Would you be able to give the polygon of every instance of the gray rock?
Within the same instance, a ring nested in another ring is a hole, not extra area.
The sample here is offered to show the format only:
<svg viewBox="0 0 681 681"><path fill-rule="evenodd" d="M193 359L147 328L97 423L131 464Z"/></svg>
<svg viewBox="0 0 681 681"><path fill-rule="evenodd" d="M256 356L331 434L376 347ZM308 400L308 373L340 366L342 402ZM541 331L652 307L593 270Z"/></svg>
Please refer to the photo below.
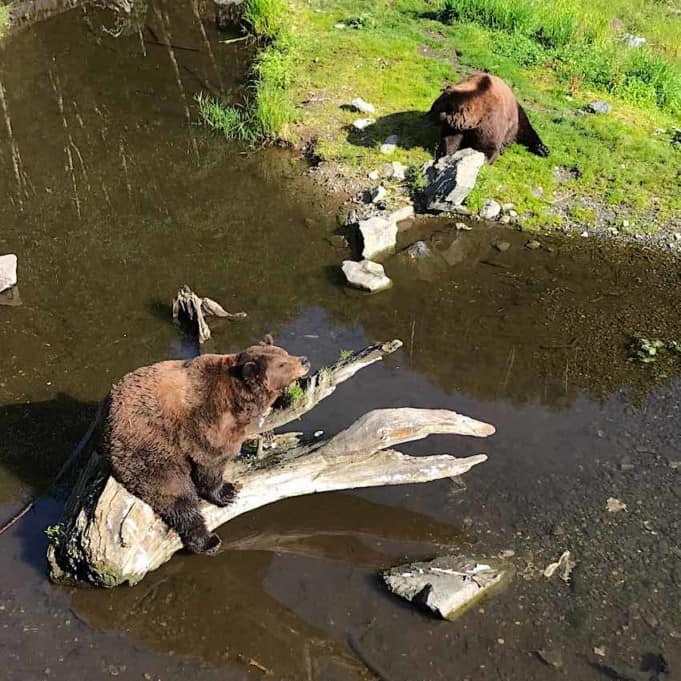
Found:
<svg viewBox="0 0 681 681"><path fill-rule="evenodd" d="M625 33L620 37L620 41L633 48L639 48L644 46L647 42L646 38L641 36L636 36L630 33Z"/></svg>
<svg viewBox="0 0 681 681"><path fill-rule="evenodd" d="M515 205L511 202L507 202L502 205L502 211L506 213L508 213L514 209Z"/></svg>
<svg viewBox="0 0 681 681"><path fill-rule="evenodd" d="M352 100L351 104L355 109L361 113L367 114L371 114L375 113L375 109L374 105L358 97Z"/></svg>
<svg viewBox="0 0 681 681"><path fill-rule="evenodd" d="M398 141L398 135L393 134L388 136L380 148L380 152L383 154L392 154L396 150Z"/></svg>
<svg viewBox="0 0 681 681"><path fill-rule="evenodd" d="M461 222L457 222L455 225L456 230L459 231L472 231L472 227L466 224Z"/></svg>
<svg viewBox="0 0 681 681"><path fill-rule="evenodd" d="M379 202L384 200L387 195L387 191L385 187L380 184L371 194L371 202L375 204Z"/></svg>
<svg viewBox="0 0 681 681"><path fill-rule="evenodd" d="M403 222L414 217L415 213L414 208L412 204L408 204L394 211L390 214L389 219L397 223Z"/></svg>
<svg viewBox="0 0 681 681"><path fill-rule="evenodd" d="M0 292L4 291L16 285L17 281L17 257L14 253L0 256Z"/></svg>
<svg viewBox="0 0 681 681"><path fill-rule="evenodd" d="M397 225L394 219L377 216L359 222L359 228L362 238L363 244L362 257L369 260L394 251L397 238Z"/></svg>
<svg viewBox="0 0 681 681"><path fill-rule="evenodd" d="M498 250L500 252L505 252L509 250L511 246L510 242L504 241L497 241L493 243L494 248Z"/></svg>
<svg viewBox="0 0 681 681"><path fill-rule="evenodd" d="M392 165L392 177L397 180L401 181L405 180L407 168L408 167L399 162L392 162L391 167Z"/></svg>
<svg viewBox="0 0 681 681"><path fill-rule="evenodd" d="M330 244L336 248L349 248L349 243L346 237L340 234L335 234L328 237L327 240Z"/></svg>
<svg viewBox="0 0 681 681"><path fill-rule="evenodd" d="M430 161L424 165L423 173L426 184L424 193L428 210L438 212L449 212L455 207L460 206L474 187L479 172L485 162L485 156L480 152L468 148L460 150L453 155L440 158L437 162Z"/></svg>
<svg viewBox="0 0 681 681"><path fill-rule="evenodd" d="M535 240L529 240L525 245L526 248L530 250L537 250L537 249L541 248L541 244L539 241Z"/></svg>
<svg viewBox="0 0 681 681"><path fill-rule="evenodd" d="M423 241L417 241L409 246L406 250L406 254L410 259L417 260L428 258L432 255L431 251L427 244Z"/></svg>
<svg viewBox="0 0 681 681"><path fill-rule="evenodd" d="M480 217L487 220L494 220L498 218L500 214L502 209L499 203L491 199L485 199L479 213Z"/></svg>
<svg viewBox="0 0 681 681"><path fill-rule="evenodd" d="M375 120L371 118L364 118L362 119L358 119L353 122L353 127L359 130L363 130L373 124Z"/></svg>
<svg viewBox="0 0 681 681"><path fill-rule="evenodd" d="M586 110L591 113L598 114L609 114L611 110L611 106L607 103L601 100L597 100L592 102L587 105Z"/></svg>
<svg viewBox="0 0 681 681"><path fill-rule="evenodd" d="M353 287L374 293L390 288L392 281L385 274L383 266L378 263L367 260L363 260L360 262L345 260L342 265L342 270L348 283Z"/></svg>
<svg viewBox="0 0 681 681"><path fill-rule="evenodd" d="M500 583L505 575L506 571L487 564L483 564L461 555L441 556L429 562L416 562L395 567L383 573L383 579L390 590L403 598L428 609L445 619L453 620L467 606L487 592L491 587Z"/></svg>

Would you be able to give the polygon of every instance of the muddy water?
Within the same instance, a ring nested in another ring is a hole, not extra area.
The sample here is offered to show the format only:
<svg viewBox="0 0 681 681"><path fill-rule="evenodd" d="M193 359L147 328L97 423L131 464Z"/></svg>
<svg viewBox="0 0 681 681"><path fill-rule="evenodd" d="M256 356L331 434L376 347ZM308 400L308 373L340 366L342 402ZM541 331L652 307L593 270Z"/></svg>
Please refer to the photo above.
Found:
<svg viewBox="0 0 681 681"><path fill-rule="evenodd" d="M497 435L484 443L441 437L404 447L410 453L487 451L490 460L467 475L464 488L449 481L289 500L237 519L221 530L225 550L215 559L179 555L136 587L107 592L58 590L45 581L43 529L59 515L59 501L47 498L0 540L0 654L6 679L242 679L546 679L559 674L536 653L540 650L572 679L600 679L607 665L623 678L650 678L663 657L670 670L658 678L678 678L681 661L681 575L679 363L661 361L645 367L626 361L626 333L681 338L679 264L660 255L611 244L542 238L542 249L529 251L523 234L475 225L472 232L457 232L448 221L427 221L401 235L401 247L423 237L434 255L424 262L397 255L385 264L396 287L372 298L342 288L337 263L351 253L333 248L326 239L337 230L332 206L304 179L302 163L282 150L239 150L194 125L193 93L219 89L238 99L249 57L242 44L222 45L207 16L182 3L157 4L138 28L117 38L102 30L120 28L107 13L78 10L25 30L3 47L0 69L6 113L0 144L0 251L19 254L21 306L0 306L0 509L4 517L46 486L89 423L97 402L116 378L139 365L198 351L169 322L169 300L182 282L250 316L242 322L216 322L207 350L227 353L270 331L293 352L305 352L317 367L333 362L340 351L399 336L405 350L359 375L306 417L301 427L334 433L371 408L404 405L455 409L497 425ZM378 569L406 559L426 557L454 548L489 557L511 549L515 578L505 591L453 624L432 620L385 594L375 576ZM568 548L578 560L571 585L544 578L540 571ZM607 514L605 501L612 496L627 502L627 512ZM512 244L504 254L492 247L500 239Z"/></svg>

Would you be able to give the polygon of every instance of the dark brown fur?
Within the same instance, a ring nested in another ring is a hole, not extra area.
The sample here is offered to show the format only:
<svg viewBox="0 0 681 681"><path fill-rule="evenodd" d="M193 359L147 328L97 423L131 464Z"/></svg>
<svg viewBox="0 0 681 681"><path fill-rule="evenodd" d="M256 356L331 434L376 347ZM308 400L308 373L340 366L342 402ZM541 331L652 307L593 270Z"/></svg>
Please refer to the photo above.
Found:
<svg viewBox="0 0 681 681"><path fill-rule="evenodd" d="M235 484L223 481L224 464L239 453L247 428L265 415L286 386L307 373L310 364L305 357L294 357L268 340L235 355L206 354L189 361L167 361L138 369L125 376L110 392L104 442L114 475L128 490L150 505L181 537L186 548L195 552L213 552L220 546L219 537L208 532L199 509L200 498L222 507L231 502L236 492Z"/></svg>
<svg viewBox="0 0 681 681"><path fill-rule="evenodd" d="M496 76L484 73L476 73L454 85L447 87L433 104L429 113L430 120L441 125L441 141L437 156L452 155L461 148L473 148L485 154L489 163L493 163L506 147L517 142L527 147L531 152L543 157L548 156L549 152L530 123L526 114L507 84Z"/></svg>

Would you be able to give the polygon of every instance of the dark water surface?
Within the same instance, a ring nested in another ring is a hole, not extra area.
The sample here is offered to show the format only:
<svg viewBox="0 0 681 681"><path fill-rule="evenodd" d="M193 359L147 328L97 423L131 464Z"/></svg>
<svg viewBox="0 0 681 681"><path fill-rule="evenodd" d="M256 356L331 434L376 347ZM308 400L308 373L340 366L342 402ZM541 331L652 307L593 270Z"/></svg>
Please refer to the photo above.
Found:
<svg viewBox="0 0 681 681"><path fill-rule="evenodd" d="M184 3L156 3L142 22L152 28L114 38L102 29L117 27L108 13L77 10L25 30L5 43L0 54L0 76L5 102L0 138L0 253L18 253L21 307L0 306L0 511L9 517L27 497L42 492L81 436L111 383L136 366L194 353L170 322L169 301L182 283L250 316L239 322L216 321L206 351L230 352L272 331L280 345L309 356L316 368L334 362L340 351L399 336L405 350L360 374L307 416L300 427L334 433L371 408L398 406L450 408L495 424L498 433L485 443L438 437L404 447L410 453L487 451L490 460L465 476L465 490L450 481L292 499L241 517L220 530L226 548L216 559L179 555L133 589L66 591L46 582L43 530L59 516L59 503L47 498L0 540L0 660L5 680L59 679L355 679L422 680L601 679L607 664L622 678L650 679L660 654L670 669L658 678L681 678L681 431L679 363L662 361L646 367L626 360L627 333L681 339L680 263L660 255L612 243L542 237L542 249L529 251L523 234L476 224L472 232L457 232L449 221L427 221L401 235L402 246L424 237L435 254L428 262L414 262L399 253L385 264L395 288L371 298L344 290L337 265L351 253L333 248L326 239L336 230L334 207L305 179L303 163L284 150L245 152L195 126L194 92L219 89L238 99L249 63L243 44L220 45L207 11ZM405 559L428 557L453 547L488 558L511 549L515 578L503 592L453 623L433 620L383 592L375 572ZM571 585L541 574L566 549L573 551L577 565ZM609 496L627 502L627 512L607 514ZM539 649L561 662L560 672L540 660ZM504 254L491 247L500 238L512 244Z"/></svg>

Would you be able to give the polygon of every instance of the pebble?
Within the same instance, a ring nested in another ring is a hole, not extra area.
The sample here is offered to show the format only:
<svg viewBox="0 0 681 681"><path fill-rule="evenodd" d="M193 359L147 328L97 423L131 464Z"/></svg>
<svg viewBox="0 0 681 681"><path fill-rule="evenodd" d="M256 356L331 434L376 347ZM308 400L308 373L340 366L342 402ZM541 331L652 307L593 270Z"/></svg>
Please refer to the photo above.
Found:
<svg viewBox="0 0 681 681"><path fill-rule="evenodd" d="M365 114L371 114L375 113L375 109L374 105L358 97L351 101L351 105L358 111Z"/></svg>
<svg viewBox="0 0 681 681"><path fill-rule="evenodd" d="M505 241L497 241L493 243L494 248L495 248L500 252L504 252L510 249L511 245L509 242Z"/></svg>
<svg viewBox="0 0 681 681"><path fill-rule="evenodd" d="M541 244L539 241L535 240L529 240L525 245L526 248L530 250L537 250L537 249L541 248Z"/></svg>
<svg viewBox="0 0 681 681"><path fill-rule="evenodd" d="M374 170L368 173L369 180L370 178L373 182L379 179L379 172L376 170Z"/></svg>
<svg viewBox="0 0 681 681"><path fill-rule="evenodd" d="M586 230L584 230L580 235L581 237L586 238L589 236L589 232Z"/></svg>
<svg viewBox="0 0 681 681"><path fill-rule="evenodd" d="M464 223L458 222L455 226L458 231L472 231L472 227Z"/></svg>

